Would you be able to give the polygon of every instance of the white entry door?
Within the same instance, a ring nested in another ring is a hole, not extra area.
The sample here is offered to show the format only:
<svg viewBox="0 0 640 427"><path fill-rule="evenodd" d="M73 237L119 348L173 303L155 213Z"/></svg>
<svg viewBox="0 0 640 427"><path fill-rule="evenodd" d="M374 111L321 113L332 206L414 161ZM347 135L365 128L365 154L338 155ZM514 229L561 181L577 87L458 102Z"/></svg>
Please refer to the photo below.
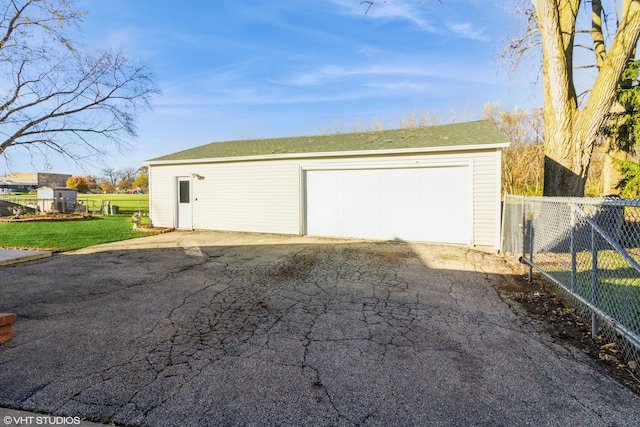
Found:
<svg viewBox="0 0 640 427"><path fill-rule="evenodd" d="M177 229L192 229L192 216L191 193L191 182L189 177L179 177L177 181Z"/></svg>
<svg viewBox="0 0 640 427"><path fill-rule="evenodd" d="M342 237L358 237L389 240L405 240L446 243L469 244L471 232L470 166L458 166L380 169L328 170L306 171L306 231L307 235Z"/></svg>

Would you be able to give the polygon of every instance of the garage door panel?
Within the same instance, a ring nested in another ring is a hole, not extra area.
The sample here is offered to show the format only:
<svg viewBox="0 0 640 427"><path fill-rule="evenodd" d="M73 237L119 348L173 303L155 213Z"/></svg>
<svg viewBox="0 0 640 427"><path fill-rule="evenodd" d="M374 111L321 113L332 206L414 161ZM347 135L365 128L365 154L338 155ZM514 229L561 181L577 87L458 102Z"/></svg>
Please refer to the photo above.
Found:
<svg viewBox="0 0 640 427"><path fill-rule="evenodd" d="M380 239L396 239L435 242L458 243L469 244L469 166L395 169L330 170L306 171L306 222L307 234L320 236L357 237Z"/></svg>

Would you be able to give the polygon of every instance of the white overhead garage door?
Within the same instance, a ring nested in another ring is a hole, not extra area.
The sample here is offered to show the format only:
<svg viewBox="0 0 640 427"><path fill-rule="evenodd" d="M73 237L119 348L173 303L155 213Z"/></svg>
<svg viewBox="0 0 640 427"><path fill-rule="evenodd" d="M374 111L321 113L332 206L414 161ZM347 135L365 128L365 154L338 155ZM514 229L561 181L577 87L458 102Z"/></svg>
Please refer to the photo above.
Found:
<svg viewBox="0 0 640 427"><path fill-rule="evenodd" d="M344 237L357 237L390 240L404 240L445 243L470 244L471 225L470 187L470 167L464 166L330 170L306 170L306 235Z"/></svg>

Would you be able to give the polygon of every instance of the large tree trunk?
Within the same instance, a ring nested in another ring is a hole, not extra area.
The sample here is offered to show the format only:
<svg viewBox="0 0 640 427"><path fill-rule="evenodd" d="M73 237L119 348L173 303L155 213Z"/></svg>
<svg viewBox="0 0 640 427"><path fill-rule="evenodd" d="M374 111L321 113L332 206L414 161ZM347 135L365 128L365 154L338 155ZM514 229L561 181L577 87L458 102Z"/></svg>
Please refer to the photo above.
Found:
<svg viewBox="0 0 640 427"><path fill-rule="evenodd" d="M543 64L545 148L544 196L583 196L590 160L599 132L610 109L622 74L640 36L640 5L638 0L625 0L618 30L602 63L588 98L583 108L579 109L573 81L573 41L577 14L580 6L580 0L536 0L537 19L543 45Z"/></svg>
<svg viewBox="0 0 640 427"><path fill-rule="evenodd" d="M555 161L547 155L545 155L544 162L544 173L543 196L565 196L582 197L584 193L586 178L575 173L567 167Z"/></svg>
<svg viewBox="0 0 640 427"><path fill-rule="evenodd" d="M569 137L573 132L575 118L578 111L576 93L573 85L572 64L572 55L574 31L565 31L574 28L580 2L579 0L565 1L559 7L554 0L538 0L536 5L538 22L544 48L543 53L544 115L545 130L544 195L559 196L564 190L580 184L572 172L574 153Z"/></svg>

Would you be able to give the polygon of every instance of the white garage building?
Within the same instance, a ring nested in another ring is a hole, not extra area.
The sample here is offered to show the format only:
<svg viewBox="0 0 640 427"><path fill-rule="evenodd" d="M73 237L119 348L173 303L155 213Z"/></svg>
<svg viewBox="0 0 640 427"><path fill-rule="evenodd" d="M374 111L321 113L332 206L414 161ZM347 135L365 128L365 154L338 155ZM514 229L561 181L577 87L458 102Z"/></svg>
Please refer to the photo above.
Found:
<svg viewBox="0 0 640 427"><path fill-rule="evenodd" d="M501 161L502 149L509 145L506 137L486 121L472 122L419 128L357 133L213 143L149 160L150 213L153 226L183 229L201 229L430 242L499 247Z"/></svg>

